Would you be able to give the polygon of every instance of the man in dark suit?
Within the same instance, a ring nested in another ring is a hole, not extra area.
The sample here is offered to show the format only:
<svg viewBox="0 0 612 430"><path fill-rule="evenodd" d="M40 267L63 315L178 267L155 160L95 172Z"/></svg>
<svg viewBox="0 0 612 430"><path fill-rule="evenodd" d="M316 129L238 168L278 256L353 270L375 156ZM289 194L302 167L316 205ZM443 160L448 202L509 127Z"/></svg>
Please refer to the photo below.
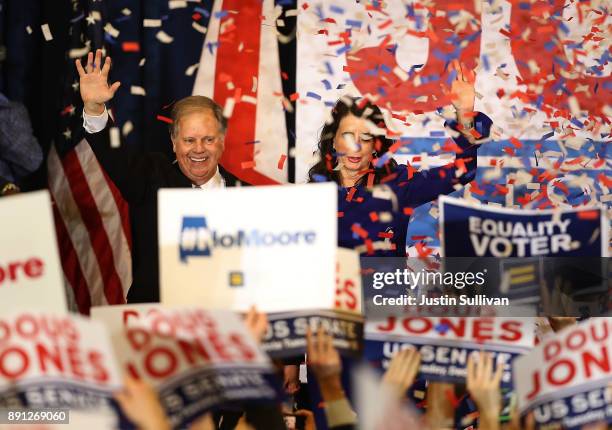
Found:
<svg viewBox="0 0 612 430"><path fill-rule="evenodd" d="M240 185L237 179L222 168L218 163L223 152L227 120L223 116L221 107L209 98L201 96L190 96L175 102L171 115L173 122L170 127L170 135L176 160L172 161L163 154L134 152L124 146L113 147L109 134L112 123L104 104L112 99L121 83L108 84L108 75L112 61L108 56L102 64L102 52L98 50L95 56L89 53L85 69L77 59L76 64L80 77L80 91L84 104L83 118L87 139L99 162L129 204L133 240L132 255L133 282L128 293L128 303L159 302L159 277L157 231L157 193L160 188L181 188L188 187L205 189Z"/></svg>

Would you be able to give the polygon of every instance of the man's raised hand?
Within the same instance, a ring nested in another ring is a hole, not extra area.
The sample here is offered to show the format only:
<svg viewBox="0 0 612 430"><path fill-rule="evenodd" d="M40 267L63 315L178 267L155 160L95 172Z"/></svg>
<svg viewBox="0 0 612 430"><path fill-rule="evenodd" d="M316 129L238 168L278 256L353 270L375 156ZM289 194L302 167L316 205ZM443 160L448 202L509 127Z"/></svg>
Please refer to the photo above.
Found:
<svg viewBox="0 0 612 430"><path fill-rule="evenodd" d="M95 55L95 62L93 52L88 53L86 66L84 70L79 59L76 60L76 65L80 78L80 89L81 97L84 103L84 108L86 113L92 115L101 115L104 111L104 104L112 98L120 85L120 82L116 82L109 86L108 81L108 76L111 65L111 58L107 56L102 65L102 51L98 49Z"/></svg>

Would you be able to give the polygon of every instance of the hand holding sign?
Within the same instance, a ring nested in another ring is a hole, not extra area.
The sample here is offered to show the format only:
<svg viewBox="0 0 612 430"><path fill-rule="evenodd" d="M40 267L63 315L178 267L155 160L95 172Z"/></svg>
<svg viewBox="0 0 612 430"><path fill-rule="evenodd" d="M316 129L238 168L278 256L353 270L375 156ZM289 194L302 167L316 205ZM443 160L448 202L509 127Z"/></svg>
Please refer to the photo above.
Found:
<svg viewBox="0 0 612 430"><path fill-rule="evenodd" d="M481 351L476 361L473 355L468 359L467 378L467 389L477 406L480 413L480 425L488 430L497 429L502 403L500 387L500 383L503 372L503 365L497 365L495 371L493 371L493 356L492 354Z"/></svg>
<svg viewBox="0 0 612 430"><path fill-rule="evenodd" d="M124 390L116 393L115 397L125 415L142 430L161 430L172 429L165 413L154 388L149 384L144 381L136 379L126 376Z"/></svg>
<svg viewBox="0 0 612 430"><path fill-rule="evenodd" d="M419 352L411 347L400 351L394 355L386 372L383 378L383 383L394 391L399 397L403 396L411 385L413 384L420 365L421 356Z"/></svg>

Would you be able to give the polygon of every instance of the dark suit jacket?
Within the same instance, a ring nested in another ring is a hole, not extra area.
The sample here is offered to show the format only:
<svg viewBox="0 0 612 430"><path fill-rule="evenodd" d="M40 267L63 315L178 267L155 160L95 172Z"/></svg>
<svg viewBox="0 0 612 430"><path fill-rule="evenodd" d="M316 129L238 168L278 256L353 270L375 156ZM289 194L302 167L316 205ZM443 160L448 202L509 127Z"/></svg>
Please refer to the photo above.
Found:
<svg viewBox="0 0 612 430"><path fill-rule="evenodd" d="M181 171L177 164L161 153L147 153L132 151L122 145L118 148L111 148L109 136L110 120L106 128L98 133L85 133L86 138L101 165L129 205L131 230L133 243L132 250L132 261L133 281L128 294L128 303L159 302L159 278L157 228L157 193L160 188L192 188L192 183ZM219 171L225 180L226 186L247 185L239 183L238 179L225 170L219 164Z"/></svg>

